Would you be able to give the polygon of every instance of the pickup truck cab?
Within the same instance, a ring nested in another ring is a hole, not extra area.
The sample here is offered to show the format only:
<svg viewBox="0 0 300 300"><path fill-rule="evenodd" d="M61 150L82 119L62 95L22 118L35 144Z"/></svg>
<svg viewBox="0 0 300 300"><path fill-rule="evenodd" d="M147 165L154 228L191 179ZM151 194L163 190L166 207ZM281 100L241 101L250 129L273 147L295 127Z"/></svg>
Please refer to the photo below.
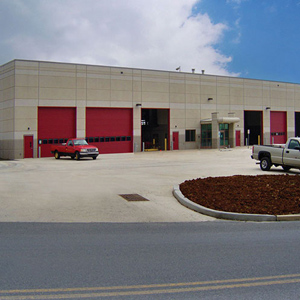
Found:
<svg viewBox="0 0 300 300"><path fill-rule="evenodd" d="M55 144L51 146L51 153L53 153L55 158L58 159L62 156L69 156L73 159L79 160L82 157L91 157L95 160L99 154L98 148L94 146L87 143L85 139L81 139L73 138L72 139L68 139L66 143L60 144Z"/></svg>
<svg viewBox="0 0 300 300"><path fill-rule="evenodd" d="M260 161L260 166L261 170L266 171L270 170L272 165L276 166L281 166L286 171L292 168L300 169L300 138L296 137L291 137L293 138L289 138L286 144L270 145L260 146L262 145L254 145L252 149L252 153L251 158L255 159Z"/></svg>

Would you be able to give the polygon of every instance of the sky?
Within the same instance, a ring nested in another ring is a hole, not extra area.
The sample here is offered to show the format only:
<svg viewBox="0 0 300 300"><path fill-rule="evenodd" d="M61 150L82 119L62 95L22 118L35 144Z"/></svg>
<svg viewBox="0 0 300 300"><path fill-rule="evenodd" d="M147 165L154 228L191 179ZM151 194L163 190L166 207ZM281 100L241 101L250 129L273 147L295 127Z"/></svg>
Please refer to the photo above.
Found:
<svg viewBox="0 0 300 300"><path fill-rule="evenodd" d="M180 66L181 72L190 72L193 68L197 74L204 70L206 74L220 75L267 80L300 83L300 0L0 0L0 66L14 59L23 59L124 67L173 71Z"/></svg>

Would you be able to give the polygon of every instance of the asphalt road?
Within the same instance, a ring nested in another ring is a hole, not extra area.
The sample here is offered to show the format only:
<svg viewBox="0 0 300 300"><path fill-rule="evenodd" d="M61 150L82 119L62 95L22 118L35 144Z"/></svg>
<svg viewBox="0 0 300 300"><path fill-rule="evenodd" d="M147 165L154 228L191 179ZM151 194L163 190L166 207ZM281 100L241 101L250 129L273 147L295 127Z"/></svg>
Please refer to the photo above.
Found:
<svg viewBox="0 0 300 300"><path fill-rule="evenodd" d="M256 223L218 221L214 222L170 223L50 223L0 223L0 300L26 299L299 299L300 291L300 266L299 257L300 241L299 236L300 222Z"/></svg>

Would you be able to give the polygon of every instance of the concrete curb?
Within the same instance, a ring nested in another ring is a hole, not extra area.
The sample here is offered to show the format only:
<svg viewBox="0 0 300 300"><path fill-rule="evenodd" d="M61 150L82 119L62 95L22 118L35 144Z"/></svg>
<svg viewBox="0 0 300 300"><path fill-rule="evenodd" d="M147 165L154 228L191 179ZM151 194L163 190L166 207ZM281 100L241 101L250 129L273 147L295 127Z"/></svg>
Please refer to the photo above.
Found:
<svg viewBox="0 0 300 300"><path fill-rule="evenodd" d="M247 221L265 222L268 221L300 221L300 214L288 215L277 215L279 216L274 215L252 214L233 213L231 212L218 211L204 207L191 201L182 194L180 190L179 185L175 185L173 188L173 195L182 205L187 207L202 214L217 218L230 220Z"/></svg>
<svg viewBox="0 0 300 300"><path fill-rule="evenodd" d="M300 214L292 214L290 215L279 215L275 216L277 217L277 221L300 221Z"/></svg>

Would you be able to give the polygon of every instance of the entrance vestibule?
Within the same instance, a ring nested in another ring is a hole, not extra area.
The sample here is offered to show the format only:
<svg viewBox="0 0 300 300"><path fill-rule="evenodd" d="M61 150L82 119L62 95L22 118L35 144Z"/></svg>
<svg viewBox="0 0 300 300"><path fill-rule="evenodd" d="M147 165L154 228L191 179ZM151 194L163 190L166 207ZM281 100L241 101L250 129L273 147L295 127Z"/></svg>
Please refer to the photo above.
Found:
<svg viewBox="0 0 300 300"><path fill-rule="evenodd" d="M219 117L219 112L214 112L211 119L207 119L201 120L201 148L214 148L212 149L231 147L235 147L235 140L236 136L235 131L235 123L237 123L241 120L239 118L235 117L235 113L228 113L228 117Z"/></svg>

